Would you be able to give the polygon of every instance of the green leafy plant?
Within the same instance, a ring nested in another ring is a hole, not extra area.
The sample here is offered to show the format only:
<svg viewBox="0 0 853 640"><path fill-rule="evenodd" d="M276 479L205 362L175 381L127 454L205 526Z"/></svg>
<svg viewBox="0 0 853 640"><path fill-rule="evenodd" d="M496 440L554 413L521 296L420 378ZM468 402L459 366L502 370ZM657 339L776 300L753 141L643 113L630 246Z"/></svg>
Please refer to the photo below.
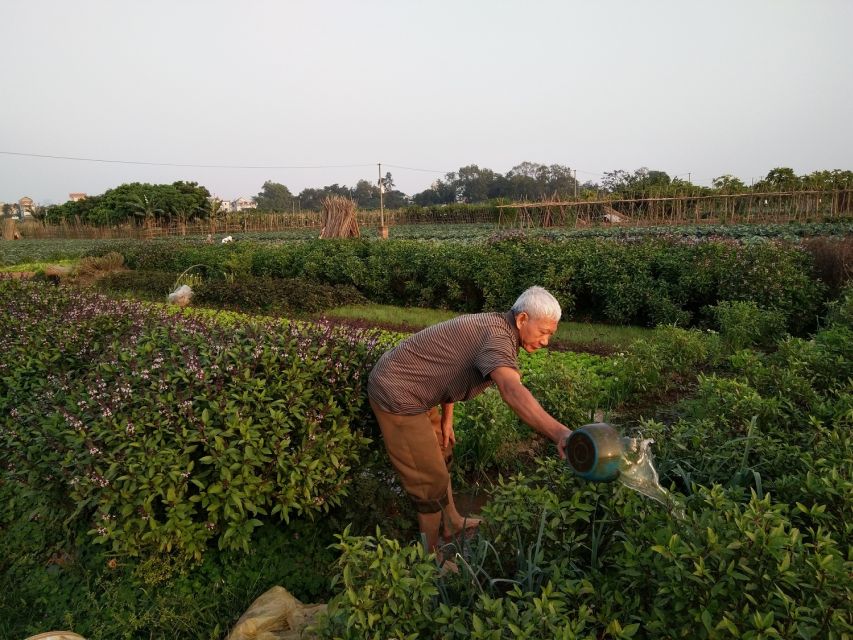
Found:
<svg viewBox="0 0 853 640"><path fill-rule="evenodd" d="M761 309L754 301L723 301L713 307L709 308L708 312L714 318L724 346L731 352L751 347L770 348L784 336L786 324L785 314L780 311Z"/></svg>

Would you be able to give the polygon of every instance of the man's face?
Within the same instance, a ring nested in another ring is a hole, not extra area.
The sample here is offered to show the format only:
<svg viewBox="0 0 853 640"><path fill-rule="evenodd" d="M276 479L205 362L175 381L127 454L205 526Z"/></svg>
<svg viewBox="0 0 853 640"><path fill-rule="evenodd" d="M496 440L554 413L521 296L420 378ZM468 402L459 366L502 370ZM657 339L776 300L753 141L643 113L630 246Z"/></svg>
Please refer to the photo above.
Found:
<svg viewBox="0 0 853 640"><path fill-rule="evenodd" d="M521 347L530 354L542 347L547 346L550 338L555 332L557 328L557 321L553 319L543 318L531 318L525 311L516 316L515 320L520 336Z"/></svg>

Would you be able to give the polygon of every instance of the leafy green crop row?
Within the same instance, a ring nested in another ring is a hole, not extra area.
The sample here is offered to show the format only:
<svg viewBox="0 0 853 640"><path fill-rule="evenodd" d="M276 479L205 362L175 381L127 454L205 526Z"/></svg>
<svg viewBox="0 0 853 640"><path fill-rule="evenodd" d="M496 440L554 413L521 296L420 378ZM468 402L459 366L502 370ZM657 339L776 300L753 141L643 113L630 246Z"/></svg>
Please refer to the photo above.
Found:
<svg viewBox="0 0 853 640"><path fill-rule="evenodd" d="M225 548L246 547L263 514L278 518L323 513L341 501L365 440L361 435L365 373L375 353L378 336L346 330L282 322L246 323L234 326L147 309L136 303L118 302L68 289L0 282L0 297L5 312L0 318L0 415L0 463L5 477L74 502L81 517L91 517L91 534L129 554L151 549L172 550L200 557L210 540Z"/></svg>
<svg viewBox="0 0 853 640"><path fill-rule="evenodd" d="M204 271L209 278L222 273L282 278L300 278L323 284L353 286L372 302L471 311L507 309L521 291L535 283L546 287L558 297L567 316L589 317L619 324L655 325L663 323L692 324L702 319L708 307L724 300L746 300L784 314L788 328L798 333L814 325L824 300L826 287L812 275L812 262L808 253L788 245L772 243L746 245L730 242L687 243L671 240L616 242L601 240L547 241L541 240L508 240L490 244L468 245L406 241L315 241L281 245L245 243L221 246L133 245L122 248L129 268L180 272L194 265L205 265Z"/></svg>
<svg viewBox="0 0 853 640"><path fill-rule="evenodd" d="M353 287L345 285L328 285L313 283L297 278L276 278L245 275L238 278L215 278L190 283L193 291L192 301L196 304L239 309L244 312L261 311L271 311L290 314L313 313L340 306L363 303L365 299ZM97 282L98 288L106 291L130 293L163 302L175 286L176 278L174 273L143 271L123 271L109 274Z"/></svg>

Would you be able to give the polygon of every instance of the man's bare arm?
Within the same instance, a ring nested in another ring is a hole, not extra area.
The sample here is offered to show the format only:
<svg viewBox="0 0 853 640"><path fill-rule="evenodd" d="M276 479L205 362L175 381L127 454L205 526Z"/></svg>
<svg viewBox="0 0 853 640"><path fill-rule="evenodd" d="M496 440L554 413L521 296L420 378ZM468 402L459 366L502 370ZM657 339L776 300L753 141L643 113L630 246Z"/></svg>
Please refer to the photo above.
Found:
<svg viewBox="0 0 853 640"><path fill-rule="evenodd" d="M509 367L499 367L491 372L491 378L495 383L503 399L519 417L523 421L539 433L548 438L556 444L561 458L566 458L563 445L571 430L560 423L544 410L528 389L521 382L519 372Z"/></svg>

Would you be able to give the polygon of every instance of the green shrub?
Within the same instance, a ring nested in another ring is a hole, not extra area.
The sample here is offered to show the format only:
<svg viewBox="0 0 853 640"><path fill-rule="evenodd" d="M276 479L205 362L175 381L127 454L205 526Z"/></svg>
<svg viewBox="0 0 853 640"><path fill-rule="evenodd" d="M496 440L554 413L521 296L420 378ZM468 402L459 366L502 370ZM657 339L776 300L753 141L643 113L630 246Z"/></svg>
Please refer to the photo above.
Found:
<svg viewBox="0 0 853 640"><path fill-rule="evenodd" d="M488 389L485 393L464 403L460 403L454 410L454 430L456 434L457 443L454 449L454 459L460 471L472 471L480 473L496 467L507 467L514 468L524 460L520 455L525 447L529 450L532 446L529 426L522 425L515 414L503 400L496 389Z"/></svg>
<svg viewBox="0 0 853 640"><path fill-rule="evenodd" d="M792 524L789 506L753 495L745 505L731 498L721 487L701 488L688 500L686 520L677 521L641 496L613 485L582 484L567 474L563 463L549 460L530 476L519 476L501 484L487 510L484 534L456 551L460 574L439 576L419 546L400 547L384 538L342 536L338 584L344 585L331 605L332 617L320 631L323 638L390 637L453 638L675 638L776 637L841 638L850 631L848 572L853 566L836 540L820 528L805 533Z"/></svg>
<svg viewBox="0 0 853 640"><path fill-rule="evenodd" d="M145 298L164 301L173 288L177 274L160 271L126 271L110 273L96 282L99 289L105 291L111 291L137 294Z"/></svg>
<svg viewBox="0 0 853 640"><path fill-rule="evenodd" d="M7 484L0 485L0 497L5 507L0 514L0 545L15 552L0 556L0 638L22 638L52 629L71 629L87 638L121 638L166 637L178 639L221 638L256 597L273 585L282 585L304 602L323 601L330 596L329 575L336 556L329 546L335 540L324 522L269 523L255 531L250 552L209 550L200 563L186 562L171 555L159 554L142 558L132 558L92 544L83 527L69 527L65 522L73 505L66 510Z"/></svg>
<svg viewBox="0 0 853 640"><path fill-rule="evenodd" d="M827 315L827 321L830 325L834 325L853 329L853 286L848 286L842 292L839 298L831 303Z"/></svg>
<svg viewBox="0 0 853 640"><path fill-rule="evenodd" d="M647 421L643 426L645 435L653 437L660 443L659 470L666 481L676 481L683 490L689 491L693 483L709 484L714 483L772 493L785 502L811 504L820 495L831 496L844 489L842 478L849 477L851 450L850 432L853 401L851 382L852 337L845 327L832 324L809 340L789 338L779 343L773 354L742 350L728 357L728 371L699 376L694 395L666 411L667 422ZM824 515L815 520L835 533L842 531L848 508L835 498L827 498ZM822 468L828 477L839 478L828 486L816 478L803 482L814 475L815 468ZM816 487L814 497L806 485Z"/></svg>
<svg viewBox="0 0 853 640"><path fill-rule="evenodd" d="M238 309L245 311L275 311L289 313L315 313L339 306L362 303L366 300L355 288L345 285L329 285L319 284L296 278L289 279L247 276L232 278L210 278L191 283L194 294L193 301L197 304ZM131 292L150 299L164 301L176 284L176 274L153 271L129 271L107 275L99 281L99 288L106 291Z"/></svg>
<svg viewBox="0 0 853 640"><path fill-rule="evenodd" d="M724 346L731 352L751 347L770 348L784 336L786 324L786 318L782 311L762 309L753 301L723 301L707 311L714 319L721 336Z"/></svg>
<svg viewBox="0 0 853 640"><path fill-rule="evenodd" d="M567 313L623 324L655 325L662 323L685 325L696 320L704 308L726 300L751 301L763 309L785 309L789 330L801 334L814 326L827 288L811 276L810 255L782 243L740 245L732 242L693 242L655 238L622 240L587 238L565 240L544 236L512 237L472 244L396 240L373 242L366 240L308 240L276 245L262 244L247 240L226 245L206 245L171 242L124 245L126 263L133 269L179 271L201 263L206 278L220 273L281 278L303 278L317 283L354 286L371 301L406 306L429 306L465 311L507 309L523 289L535 284L546 285L564 306Z"/></svg>
<svg viewBox="0 0 853 640"><path fill-rule="evenodd" d="M323 637L345 640L383 640L390 638L417 640L432 635L432 623L430 615L433 599L439 593L434 581L439 569L434 560L428 557L422 545L402 546L398 541L382 537L379 530L375 536L351 537L348 528L340 536L335 548L340 552L339 571L333 583L342 586L342 594L330 603L326 618L323 622Z"/></svg>
<svg viewBox="0 0 853 640"><path fill-rule="evenodd" d="M0 300L11 313L0 318L3 335L8 335L0 364L0 455L4 481L14 482L76 504L75 517L87 519L96 541L110 543L115 550L132 554L153 548L201 557L211 539L222 548L248 548L252 532L265 518L286 519L297 514L310 517L340 503L365 440L358 432L366 415L364 386L376 339L359 333L304 324L256 323L222 327L213 321L152 311L133 303L112 301L84 293L6 281L0 284Z"/></svg>
<svg viewBox="0 0 853 640"><path fill-rule="evenodd" d="M619 355L614 365L614 370L616 379L614 393L616 397L623 400L634 394L661 394L694 380L697 373L714 365L719 359L719 343L717 336L697 330L689 330L669 326L660 328L654 339L635 341L627 354Z"/></svg>

